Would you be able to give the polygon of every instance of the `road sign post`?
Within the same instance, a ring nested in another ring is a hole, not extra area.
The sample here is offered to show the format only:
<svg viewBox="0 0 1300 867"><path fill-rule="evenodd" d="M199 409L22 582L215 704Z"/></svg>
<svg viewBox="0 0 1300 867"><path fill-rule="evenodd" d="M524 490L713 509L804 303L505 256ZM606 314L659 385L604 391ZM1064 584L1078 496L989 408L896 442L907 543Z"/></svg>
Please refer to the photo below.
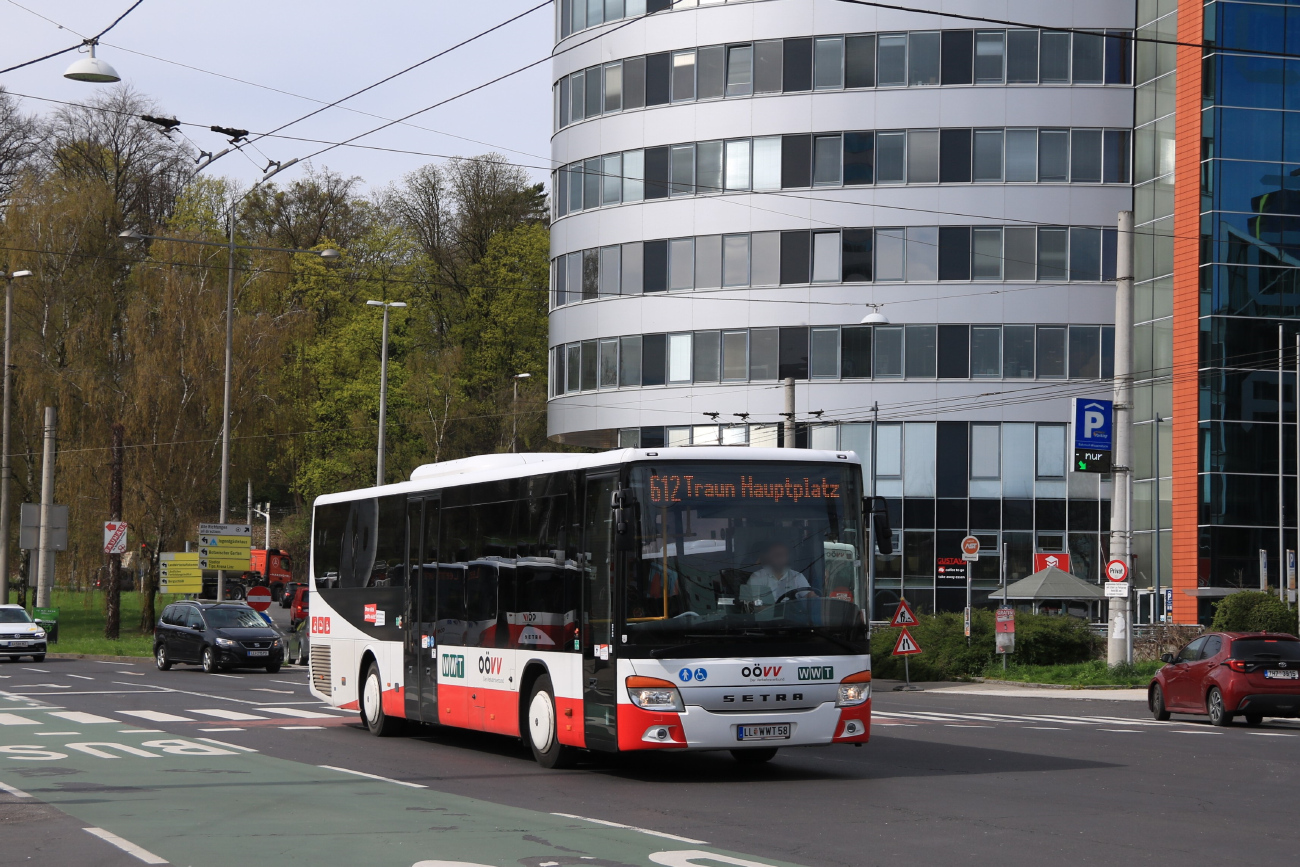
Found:
<svg viewBox="0 0 1300 867"><path fill-rule="evenodd" d="M979 561L980 542L977 537L968 534L961 541L962 560L968 564ZM971 641L972 582L973 578L971 567L967 564L966 571L966 596L965 619L965 633L969 646Z"/></svg>
<svg viewBox="0 0 1300 867"><path fill-rule="evenodd" d="M917 619L905 599L900 599L898 607L891 621L891 627L899 628L900 632L893 651L892 655L904 657L905 673L905 684L895 688L896 691L909 691L917 689L910 684L910 671L909 656L922 653L921 649L908 630L908 625L917 625Z"/></svg>

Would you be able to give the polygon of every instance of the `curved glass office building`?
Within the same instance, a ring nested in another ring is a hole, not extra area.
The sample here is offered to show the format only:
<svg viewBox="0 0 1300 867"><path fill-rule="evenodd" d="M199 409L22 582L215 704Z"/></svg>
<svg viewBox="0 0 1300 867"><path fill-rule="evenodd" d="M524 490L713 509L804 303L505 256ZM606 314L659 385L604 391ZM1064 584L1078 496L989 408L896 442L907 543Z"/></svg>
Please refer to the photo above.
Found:
<svg viewBox="0 0 1300 867"><path fill-rule="evenodd" d="M856 450L891 504L899 554L878 562L878 605L903 593L926 608L955 609L965 604L965 574L945 567L968 531L985 546L974 572L977 601L998 585L1004 557L1009 580L1024 577L1050 557L1087 580L1098 581L1109 524L1109 479L1070 471L1067 434L1071 397L1110 397L1116 214L1133 206L1133 1L1109 0L1047 4L966 3L962 13L1016 21L1016 26L881 9L832 0L688 0L556 0L549 432L557 442L599 447L733 443L783 445L784 379L795 379L796 446Z"/></svg>

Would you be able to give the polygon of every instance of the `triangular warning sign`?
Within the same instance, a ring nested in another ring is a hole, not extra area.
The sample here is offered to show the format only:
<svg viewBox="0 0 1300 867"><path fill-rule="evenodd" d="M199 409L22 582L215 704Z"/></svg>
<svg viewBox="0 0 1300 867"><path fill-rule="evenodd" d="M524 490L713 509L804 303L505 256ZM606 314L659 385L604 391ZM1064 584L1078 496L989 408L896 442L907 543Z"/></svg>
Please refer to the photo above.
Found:
<svg viewBox="0 0 1300 867"><path fill-rule="evenodd" d="M923 652L905 627L900 632L892 655L915 655Z"/></svg>
<svg viewBox="0 0 1300 867"><path fill-rule="evenodd" d="M906 601L900 599L899 605L890 624L891 627L902 627L916 625L918 622Z"/></svg>

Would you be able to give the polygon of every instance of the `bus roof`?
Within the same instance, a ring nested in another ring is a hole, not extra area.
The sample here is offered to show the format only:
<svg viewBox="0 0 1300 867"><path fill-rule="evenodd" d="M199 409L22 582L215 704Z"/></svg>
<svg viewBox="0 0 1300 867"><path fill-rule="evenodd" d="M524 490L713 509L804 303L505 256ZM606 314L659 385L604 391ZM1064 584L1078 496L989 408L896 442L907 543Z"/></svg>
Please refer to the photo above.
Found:
<svg viewBox="0 0 1300 867"><path fill-rule="evenodd" d="M414 493L471 484L574 470L590 470L657 458L669 461L732 461L788 463L828 463L841 462L860 463L858 456L851 450L841 451L723 446L689 446L691 447L618 449L593 454L537 453L489 454L419 466L411 473L411 481L322 495L315 500L314 505L396 494Z"/></svg>

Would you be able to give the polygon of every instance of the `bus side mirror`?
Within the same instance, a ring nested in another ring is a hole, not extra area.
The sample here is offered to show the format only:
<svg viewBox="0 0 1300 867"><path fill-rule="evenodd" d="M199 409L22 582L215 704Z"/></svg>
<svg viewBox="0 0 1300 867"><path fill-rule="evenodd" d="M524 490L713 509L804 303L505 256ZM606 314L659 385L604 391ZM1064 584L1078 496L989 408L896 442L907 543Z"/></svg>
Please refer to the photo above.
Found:
<svg viewBox="0 0 1300 867"><path fill-rule="evenodd" d="M629 551L635 549L635 504L632 499L630 491L618 490L613 494L612 507L616 549L620 551Z"/></svg>
<svg viewBox="0 0 1300 867"><path fill-rule="evenodd" d="M870 516L877 549L882 556L892 556L894 552L892 542L892 530L889 523L888 509L885 497L864 497L864 509Z"/></svg>

